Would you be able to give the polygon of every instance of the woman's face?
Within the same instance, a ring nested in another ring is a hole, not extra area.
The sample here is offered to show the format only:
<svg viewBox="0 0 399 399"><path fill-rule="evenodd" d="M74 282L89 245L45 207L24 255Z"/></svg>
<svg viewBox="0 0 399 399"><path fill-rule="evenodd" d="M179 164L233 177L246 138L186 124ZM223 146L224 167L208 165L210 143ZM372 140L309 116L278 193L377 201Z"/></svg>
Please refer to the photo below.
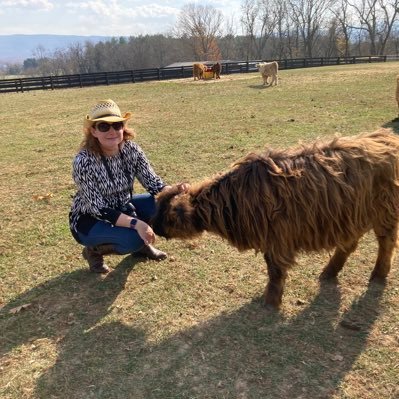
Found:
<svg viewBox="0 0 399 399"><path fill-rule="evenodd" d="M97 138L104 153L108 155L113 155L119 151L119 145L123 140L123 132L124 126L123 122L116 122L112 123L104 122L96 122L91 129L91 134Z"/></svg>

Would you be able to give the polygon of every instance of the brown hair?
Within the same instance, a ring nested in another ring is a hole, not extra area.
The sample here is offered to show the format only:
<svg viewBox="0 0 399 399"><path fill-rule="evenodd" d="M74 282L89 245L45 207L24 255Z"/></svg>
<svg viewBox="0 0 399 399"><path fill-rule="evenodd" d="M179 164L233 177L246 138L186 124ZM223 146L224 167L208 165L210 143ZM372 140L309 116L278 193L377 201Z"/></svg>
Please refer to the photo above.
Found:
<svg viewBox="0 0 399 399"><path fill-rule="evenodd" d="M101 155L102 151L98 139L91 134L91 129L93 124L89 127L84 127L83 129L84 137L80 145L80 150L85 149L90 152L96 155ZM123 133L123 140L125 141L134 139L136 135L134 130L128 127L125 122Z"/></svg>

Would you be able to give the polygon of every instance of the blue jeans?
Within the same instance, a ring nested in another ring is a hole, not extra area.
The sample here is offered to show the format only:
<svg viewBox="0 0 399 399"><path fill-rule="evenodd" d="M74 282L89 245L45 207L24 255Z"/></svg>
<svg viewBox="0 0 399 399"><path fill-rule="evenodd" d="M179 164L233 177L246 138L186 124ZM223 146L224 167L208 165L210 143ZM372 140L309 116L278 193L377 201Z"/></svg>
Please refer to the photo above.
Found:
<svg viewBox="0 0 399 399"><path fill-rule="evenodd" d="M121 255L136 252L145 245L136 230L123 227L114 226L107 222L103 221L98 221L90 230L88 235L83 234L78 232L77 234L83 246L95 246L105 244L114 244L116 252ZM156 208L154 197L149 194L135 194L130 202L135 206L138 218L148 223L151 217L155 214Z"/></svg>

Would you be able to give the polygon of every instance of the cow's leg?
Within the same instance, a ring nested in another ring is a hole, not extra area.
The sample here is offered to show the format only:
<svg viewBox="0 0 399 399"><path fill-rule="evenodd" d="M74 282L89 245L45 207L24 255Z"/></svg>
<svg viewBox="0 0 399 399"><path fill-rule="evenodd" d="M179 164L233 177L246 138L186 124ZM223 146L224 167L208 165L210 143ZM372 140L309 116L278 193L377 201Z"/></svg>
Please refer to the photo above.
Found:
<svg viewBox="0 0 399 399"><path fill-rule="evenodd" d="M377 238L379 247L378 250L378 254L374 269L373 270L371 275L370 280L383 282L386 278L390 270L394 253L394 251L398 237L398 226L397 221L393 226L387 229L380 226L374 226L374 230Z"/></svg>
<svg viewBox="0 0 399 399"><path fill-rule="evenodd" d="M270 254L267 253L263 255L266 262L269 280L264 293L264 299L266 307L278 310L280 306L282 301L282 297L287 276L288 272L288 266L285 265L285 262L276 262ZM294 259L292 259L293 264Z"/></svg>
<svg viewBox="0 0 399 399"><path fill-rule="evenodd" d="M333 279L337 277L338 273L340 272L349 256L356 248L358 244L358 239L357 239L345 245L343 248L336 248L335 252L329 262L325 267L320 275L320 279L323 280Z"/></svg>

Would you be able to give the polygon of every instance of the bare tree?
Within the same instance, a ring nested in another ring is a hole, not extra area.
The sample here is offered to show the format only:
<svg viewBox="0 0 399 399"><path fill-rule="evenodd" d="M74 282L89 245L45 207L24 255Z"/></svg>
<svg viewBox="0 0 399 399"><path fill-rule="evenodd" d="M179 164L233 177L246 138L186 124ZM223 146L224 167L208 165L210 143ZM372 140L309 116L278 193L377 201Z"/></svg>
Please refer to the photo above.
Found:
<svg viewBox="0 0 399 399"><path fill-rule="evenodd" d="M51 57L46 50L43 45L39 45L35 50L33 53L35 58L36 58L38 64L38 68L37 69L39 74L43 76L50 75L52 72Z"/></svg>
<svg viewBox="0 0 399 399"><path fill-rule="evenodd" d="M352 15L350 11L348 1L346 0L340 0L331 10L339 26L337 34L339 43L337 45L337 49L340 54L346 57L350 56L350 45L353 29L353 20Z"/></svg>
<svg viewBox="0 0 399 399"><path fill-rule="evenodd" d="M241 21L248 40L248 58L253 58L260 59L266 57L265 49L268 42L278 25L280 15L278 13L278 9L275 8L276 4L273 0L245 0L242 6L242 16Z"/></svg>
<svg viewBox="0 0 399 399"><path fill-rule="evenodd" d="M217 44L217 37L221 36L222 30L223 16L221 12L217 10L212 6L208 5L199 5L192 3L183 7L178 19L176 30L178 36L182 39L190 43L194 56L198 60L211 60L220 59L221 56Z"/></svg>
<svg viewBox="0 0 399 399"><path fill-rule="evenodd" d="M224 35L219 40L219 46L221 54L223 54L224 59L228 59L241 58L238 54L237 50L236 39L236 29L233 17L232 17L225 22Z"/></svg>
<svg viewBox="0 0 399 399"><path fill-rule="evenodd" d="M289 10L293 23L299 31L303 44L303 55L306 57L312 58L316 41L327 18L327 13L330 7L332 0L288 0Z"/></svg>
<svg viewBox="0 0 399 399"><path fill-rule="evenodd" d="M393 0L389 1L383 0L359 0L358 2L350 3L349 4L354 10L356 15L359 20L360 26L354 28L363 30L367 33L370 43L370 53L380 55L384 54L385 48L395 22L397 21L398 13L399 0Z"/></svg>
<svg viewBox="0 0 399 399"><path fill-rule="evenodd" d="M290 27L289 29L290 24L288 15L287 10L287 0L274 0L274 7L276 18L276 35L275 39L274 52L279 59L286 58L289 54L289 44Z"/></svg>

